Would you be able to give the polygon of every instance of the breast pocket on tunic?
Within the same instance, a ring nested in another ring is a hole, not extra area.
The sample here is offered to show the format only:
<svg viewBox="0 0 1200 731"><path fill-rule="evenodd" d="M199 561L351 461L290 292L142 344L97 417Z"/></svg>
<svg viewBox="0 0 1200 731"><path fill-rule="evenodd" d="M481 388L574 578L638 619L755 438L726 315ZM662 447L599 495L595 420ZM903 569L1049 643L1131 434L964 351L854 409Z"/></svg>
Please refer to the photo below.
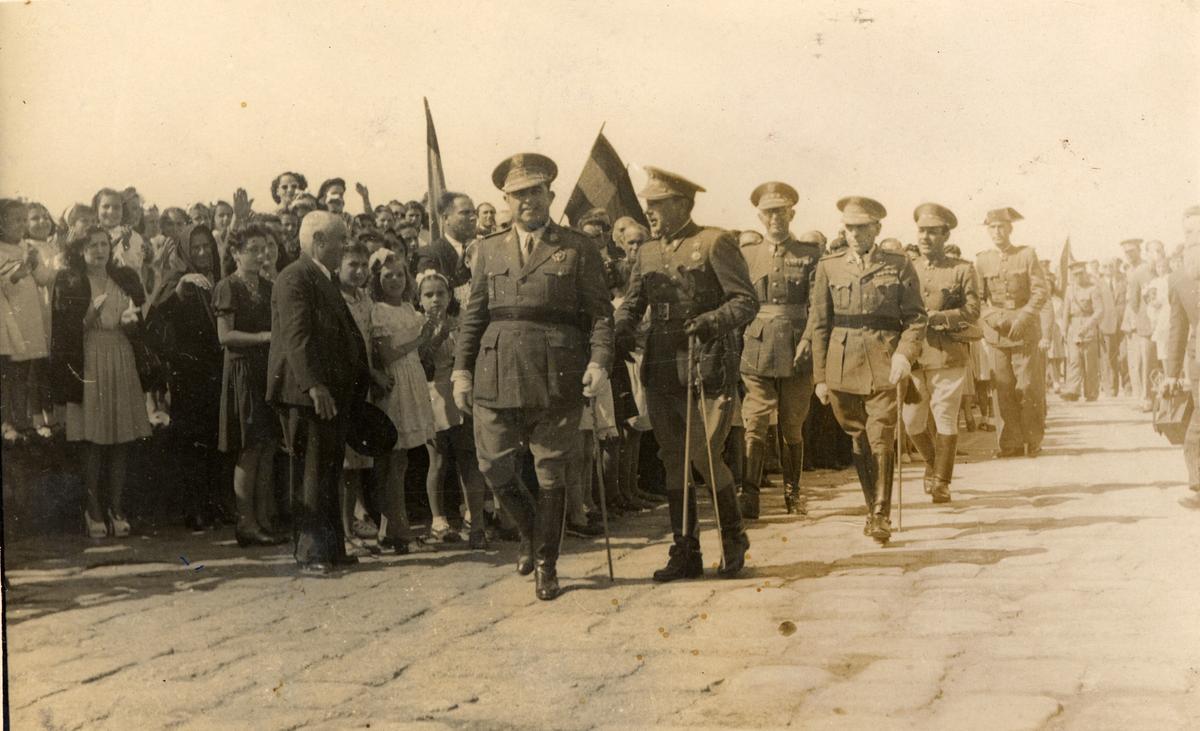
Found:
<svg viewBox="0 0 1200 731"><path fill-rule="evenodd" d="M501 303L512 302L516 300L516 284L507 267L500 269L487 271L489 301L493 303Z"/></svg>
<svg viewBox="0 0 1200 731"><path fill-rule="evenodd" d="M474 392L477 397L487 400L493 400L499 397L499 366L498 343L500 331L494 327L489 327L484 333L480 342L480 350L477 358L474 385Z"/></svg>
<svg viewBox="0 0 1200 731"><path fill-rule="evenodd" d="M543 281L548 302L559 307L570 307L575 300L576 290L574 283L573 271L564 265L555 267L546 267L542 269Z"/></svg>
<svg viewBox="0 0 1200 731"><path fill-rule="evenodd" d="M844 284L832 283L832 298L836 312L844 314L851 311L853 301L852 294L852 285L848 283Z"/></svg>
<svg viewBox="0 0 1200 731"><path fill-rule="evenodd" d="M883 272L873 277L863 285L863 312L869 314L886 308L889 303L898 303L900 284L897 276L889 272Z"/></svg>

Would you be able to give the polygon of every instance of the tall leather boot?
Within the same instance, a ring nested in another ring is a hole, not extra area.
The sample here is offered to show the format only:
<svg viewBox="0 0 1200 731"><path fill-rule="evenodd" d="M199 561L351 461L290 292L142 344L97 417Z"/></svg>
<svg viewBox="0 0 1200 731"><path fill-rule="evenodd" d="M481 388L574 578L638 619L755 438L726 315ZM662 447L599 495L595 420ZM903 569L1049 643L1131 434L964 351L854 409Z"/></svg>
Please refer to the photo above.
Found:
<svg viewBox="0 0 1200 731"><path fill-rule="evenodd" d="M880 453L874 455L876 483L875 499L871 511L871 537L882 545L886 544L891 538L890 512L896 455L890 450Z"/></svg>
<svg viewBox="0 0 1200 731"><path fill-rule="evenodd" d="M665 567L654 572L652 579L658 582L666 582L682 579L700 578L703 574L703 562L697 532L697 523L694 492L689 502L689 524L686 537L684 533L683 510L683 491L667 490L668 507L673 535L673 543L669 551L669 558Z"/></svg>
<svg viewBox="0 0 1200 731"><path fill-rule="evenodd" d="M863 531L863 535L870 535L872 520L872 509L875 501L876 483L874 458L867 438L864 433L857 438L853 455L853 461L860 483L867 509L867 515Z"/></svg>
<svg viewBox="0 0 1200 731"><path fill-rule="evenodd" d="M934 440L928 427L923 432L909 435L909 439L916 447L925 462L924 485L925 494L932 494L935 481L935 465L937 452Z"/></svg>
<svg viewBox="0 0 1200 731"><path fill-rule="evenodd" d="M496 487L493 491L496 500L502 510L515 522L519 537L517 570L520 575L529 575L534 569L533 543L535 516L535 507L531 495L515 480L503 486Z"/></svg>
<svg viewBox="0 0 1200 731"><path fill-rule="evenodd" d="M754 439L746 443L745 470L742 475L740 490L738 497L738 501L742 516L747 519L758 519L760 505L759 494L764 462L766 454L766 446L764 442Z"/></svg>
<svg viewBox="0 0 1200 731"><path fill-rule="evenodd" d="M725 565L721 567L718 573L723 578L731 578L741 571L745 563L745 555L749 548L750 543L744 528L736 496L731 484L717 491L716 499L720 517L720 531L725 557Z"/></svg>
<svg viewBox="0 0 1200 731"><path fill-rule="evenodd" d="M805 517L808 513L807 498L801 490L801 481L804 459L804 445L802 441L797 444L784 444L782 452L788 455L784 461L785 465L784 478L785 486L784 490L785 506L787 514L797 514Z"/></svg>
<svg viewBox="0 0 1200 731"><path fill-rule="evenodd" d="M547 601L555 599L560 594L560 586L557 578L556 565L560 550L565 510L565 489L548 490L543 488L539 492L535 523L535 591L538 599Z"/></svg>
<svg viewBox="0 0 1200 731"><path fill-rule="evenodd" d="M945 503L951 501L950 484L952 479L956 453L957 434L945 435L938 433L936 437L936 456L934 466L934 484L931 493L933 503Z"/></svg>

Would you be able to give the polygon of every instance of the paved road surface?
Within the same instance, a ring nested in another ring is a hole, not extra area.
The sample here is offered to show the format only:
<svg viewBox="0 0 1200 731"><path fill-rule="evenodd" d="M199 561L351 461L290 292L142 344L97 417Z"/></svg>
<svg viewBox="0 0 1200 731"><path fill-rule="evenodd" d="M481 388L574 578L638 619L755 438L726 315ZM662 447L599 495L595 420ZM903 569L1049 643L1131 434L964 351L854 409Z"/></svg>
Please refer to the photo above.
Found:
<svg viewBox="0 0 1200 731"><path fill-rule="evenodd" d="M933 507L920 492L920 465L908 467L904 529L885 550L861 536L862 500L849 472L806 474L818 486L809 520L781 516L779 489L770 490L765 519L752 526L749 569L742 578L654 585L647 576L665 560L664 509L622 522L615 538L617 584L608 585L601 542L571 541L559 568L569 592L552 604L535 601L531 581L514 574L512 543L477 556L459 552L380 559L333 579L296 578L284 551L240 552L227 534L205 537L177 534L96 545L79 538L21 542L10 547L9 683L13 728L216 728L271 729L769 727L872 729L1163 729L1200 727L1200 511L1186 506L1181 455L1123 401L1073 405L1052 402L1046 453L1036 460L976 461L958 466L954 504ZM703 541L707 563L718 560L710 530ZM983 454L985 434L967 442L970 452Z"/></svg>

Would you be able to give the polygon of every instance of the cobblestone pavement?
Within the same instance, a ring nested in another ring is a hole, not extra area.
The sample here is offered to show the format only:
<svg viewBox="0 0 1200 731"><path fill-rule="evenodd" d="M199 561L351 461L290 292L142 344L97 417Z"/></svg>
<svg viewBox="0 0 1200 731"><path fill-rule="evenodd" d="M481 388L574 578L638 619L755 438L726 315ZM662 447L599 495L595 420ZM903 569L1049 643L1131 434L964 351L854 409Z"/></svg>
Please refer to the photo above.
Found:
<svg viewBox="0 0 1200 731"><path fill-rule="evenodd" d="M325 579L296 577L284 550L237 550L227 532L204 538L185 534L98 544L72 537L20 542L9 548L9 686L13 728L369 728L717 728L744 727L978 729L1160 729L1200 727L1200 571L1192 560L1200 543L1200 510L1188 507L1182 458L1126 401L1073 405L1053 402L1045 454L1036 460L970 461L958 467L953 504L934 507L920 491L920 464L907 466L903 529L886 549L861 536L863 507L850 473L806 473L814 495L809 519L782 516L779 489L770 490L764 519L752 525L749 568L740 579L653 584L648 575L665 560L665 509L622 520L613 540L617 583L606 580L602 541L569 541L559 568L568 592L553 604L536 601L531 581L513 572L514 544L474 556L462 551L371 560L356 570ZM982 456L990 434L967 438L968 451ZM710 529L702 541L710 566L719 554Z"/></svg>

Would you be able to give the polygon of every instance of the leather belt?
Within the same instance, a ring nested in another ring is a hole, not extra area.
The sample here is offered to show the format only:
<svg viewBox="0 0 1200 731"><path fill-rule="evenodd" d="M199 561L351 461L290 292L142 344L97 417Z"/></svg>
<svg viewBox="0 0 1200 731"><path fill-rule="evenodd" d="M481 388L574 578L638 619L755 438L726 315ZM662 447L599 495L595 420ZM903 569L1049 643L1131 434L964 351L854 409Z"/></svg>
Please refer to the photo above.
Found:
<svg viewBox="0 0 1200 731"><path fill-rule="evenodd" d="M696 305L689 303L651 303L649 307L650 316L653 321L663 322L670 321L685 321L694 317L702 312Z"/></svg>
<svg viewBox="0 0 1200 731"><path fill-rule="evenodd" d="M537 323L566 325L586 330L582 316L578 313L563 311L550 308L527 306L498 306L489 309L489 316L492 321L525 321Z"/></svg>
<svg viewBox="0 0 1200 731"><path fill-rule="evenodd" d="M866 329L899 332L905 330L902 322L897 318L885 316L864 314L860 315L847 315L835 314L833 318L833 327L856 329Z"/></svg>
<svg viewBox="0 0 1200 731"><path fill-rule="evenodd" d="M768 303L760 305L757 315L759 317L785 317L791 319L806 319L808 314L808 306L800 304L783 304Z"/></svg>

